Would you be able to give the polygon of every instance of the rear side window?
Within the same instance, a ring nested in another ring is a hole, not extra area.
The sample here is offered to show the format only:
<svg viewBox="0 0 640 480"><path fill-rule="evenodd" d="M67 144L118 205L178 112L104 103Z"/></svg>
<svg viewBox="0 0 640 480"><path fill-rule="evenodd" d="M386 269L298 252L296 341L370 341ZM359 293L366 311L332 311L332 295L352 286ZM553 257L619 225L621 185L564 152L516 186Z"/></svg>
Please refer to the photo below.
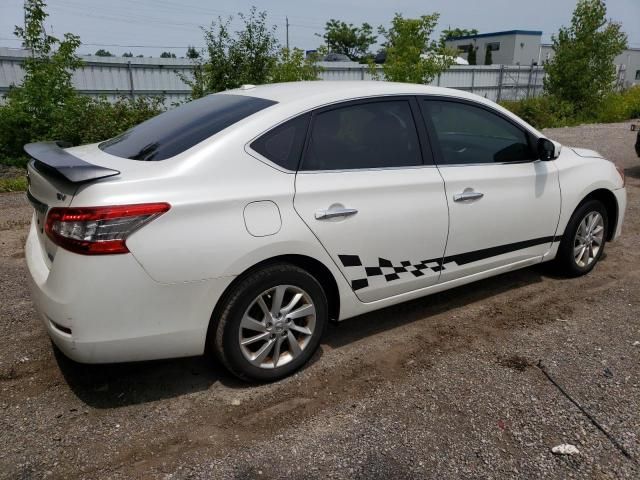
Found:
<svg viewBox="0 0 640 480"><path fill-rule="evenodd" d="M356 104L338 108L316 114L313 119L311 135L302 166L302 170L333 170L400 167L422 165L422 159L417 132L409 102L405 100L393 100Z"/></svg>
<svg viewBox="0 0 640 480"><path fill-rule="evenodd" d="M311 114L305 114L284 123L274 128L250 144L251 148L274 163L288 170L294 171L297 170L304 143L309 120Z"/></svg>
<svg viewBox="0 0 640 480"><path fill-rule="evenodd" d="M536 158L530 147L526 133L515 125L496 114L479 107L452 101L425 100L426 110L436 133L442 156L440 164L459 164L521 162Z"/></svg>
<svg viewBox="0 0 640 480"><path fill-rule="evenodd" d="M241 120L278 102L260 98L240 95L217 94L208 96L190 102L156 116L136 126L116 137L99 144L100 149L112 155L133 160L152 161L164 160L181 153L213 135Z"/></svg>

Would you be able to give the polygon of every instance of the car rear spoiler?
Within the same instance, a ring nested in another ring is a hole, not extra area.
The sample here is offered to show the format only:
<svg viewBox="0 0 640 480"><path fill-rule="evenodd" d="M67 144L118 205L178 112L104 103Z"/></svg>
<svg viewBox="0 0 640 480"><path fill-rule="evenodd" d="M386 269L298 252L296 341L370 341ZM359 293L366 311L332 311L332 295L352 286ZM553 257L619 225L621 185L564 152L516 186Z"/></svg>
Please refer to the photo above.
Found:
<svg viewBox="0 0 640 480"><path fill-rule="evenodd" d="M74 183L82 183L98 179L112 176L120 174L120 171L91 164L67 152L64 148L65 143L57 141L30 143L24 146L25 152L34 159L34 167L44 172L63 177L68 181Z"/></svg>

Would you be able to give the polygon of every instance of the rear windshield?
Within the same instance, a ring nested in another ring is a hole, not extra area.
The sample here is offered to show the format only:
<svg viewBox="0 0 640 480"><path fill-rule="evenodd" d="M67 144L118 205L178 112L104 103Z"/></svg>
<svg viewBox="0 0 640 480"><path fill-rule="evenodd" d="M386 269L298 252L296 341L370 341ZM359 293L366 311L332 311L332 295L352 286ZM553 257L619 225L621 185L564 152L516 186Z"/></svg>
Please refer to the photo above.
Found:
<svg viewBox="0 0 640 480"><path fill-rule="evenodd" d="M100 144L99 148L108 153L119 157L144 161L155 161L168 159L184 151L237 122L278 102L260 98L240 95L221 94L207 96L190 102L156 116L134 127L120 135Z"/></svg>

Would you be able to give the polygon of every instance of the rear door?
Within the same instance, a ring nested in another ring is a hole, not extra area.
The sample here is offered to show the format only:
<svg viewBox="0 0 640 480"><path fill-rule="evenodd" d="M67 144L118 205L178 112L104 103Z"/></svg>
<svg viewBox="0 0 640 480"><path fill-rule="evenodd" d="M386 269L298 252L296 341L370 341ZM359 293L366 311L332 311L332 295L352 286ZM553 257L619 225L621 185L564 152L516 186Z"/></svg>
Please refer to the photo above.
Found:
<svg viewBox="0 0 640 480"><path fill-rule="evenodd" d="M343 103L314 112L301 165L296 176L294 205L297 212L323 245L350 284L360 300L370 302L433 285L437 282L447 236L448 216L443 180L431 160L431 154L424 130L415 128L420 115L415 98L384 97L362 101Z"/></svg>
<svg viewBox="0 0 640 480"><path fill-rule="evenodd" d="M558 173L554 161L538 161L534 148L535 138L521 127L491 108L471 102L441 99L421 99L424 114L434 147L436 162L445 182L450 216L449 235L440 282L459 278L510 264L538 259L551 248L558 223L561 203Z"/></svg>

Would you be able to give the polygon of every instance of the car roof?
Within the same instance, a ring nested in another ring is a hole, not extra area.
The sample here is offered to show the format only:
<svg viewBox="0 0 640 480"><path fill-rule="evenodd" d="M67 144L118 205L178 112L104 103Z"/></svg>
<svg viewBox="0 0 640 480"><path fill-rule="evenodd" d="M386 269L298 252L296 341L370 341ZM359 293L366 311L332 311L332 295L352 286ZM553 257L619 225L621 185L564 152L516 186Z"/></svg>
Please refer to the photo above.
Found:
<svg viewBox="0 0 640 480"><path fill-rule="evenodd" d="M463 90L416 84L381 81L336 81L319 80L315 81L290 82L261 85L245 85L239 88L218 93L223 94L242 95L267 99L277 102L277 105L264 111L265 116L270 111L280 111L284 119L291 115L317 108L321 106L340 102L377 96L394 95L427 95L463 99L485 105L500 112L525 127L537 136L545 136L519 117L492 101L478 95Z"/></svg>
<svg viewBox="0 0 640 480"><path fill-rule="evenodd" d="M246 85L238 89L225 91L224 94L244 95L269 99L280 103L295 102L302 100L307 100L311 103L323 104L327 101L340 101L380 95L414 95L418 94L427 95L444 95L478 100L479 97L459 90L416 84L379 81L334 81L318 80L269 84L256 86Z"/></svg>

